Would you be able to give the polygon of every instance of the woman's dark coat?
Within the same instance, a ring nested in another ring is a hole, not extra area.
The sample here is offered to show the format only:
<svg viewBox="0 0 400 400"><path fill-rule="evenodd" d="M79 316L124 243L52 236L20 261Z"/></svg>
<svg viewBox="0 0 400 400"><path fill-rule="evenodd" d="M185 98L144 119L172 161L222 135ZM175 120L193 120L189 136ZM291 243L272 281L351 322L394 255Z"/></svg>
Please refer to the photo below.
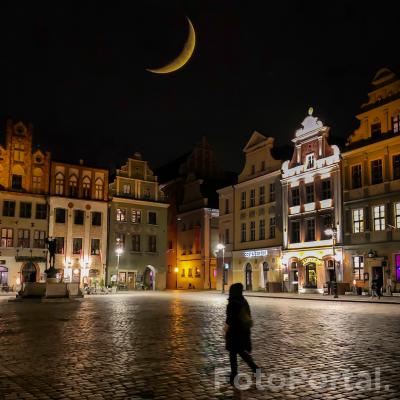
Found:
<svg viewBox="0 0 400 400"><path fill-rule="evenodd" d="M231 351L240 352L244 351L251 352L251 348L250 327L244 326L243 319L243 312L247 313L250 318L251 316L250 309L248 303L244 297L240 295L240 297L231 299L230 297L227 307L227 314L226 323L229 327L229 328L226 334L226 350Z"/></svg>

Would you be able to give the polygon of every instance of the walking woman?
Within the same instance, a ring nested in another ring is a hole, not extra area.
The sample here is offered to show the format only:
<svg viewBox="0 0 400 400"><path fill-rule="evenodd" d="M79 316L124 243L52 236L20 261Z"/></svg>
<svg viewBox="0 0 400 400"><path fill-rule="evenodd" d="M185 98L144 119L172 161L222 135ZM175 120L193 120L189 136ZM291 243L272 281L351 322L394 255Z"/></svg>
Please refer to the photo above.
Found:
<svg viewBox="0 0 400 400"><path fill-rule="evenodd" d="M255 374L258 367L253 360L250 353L252 349L251 343L250 332L252 325L253 325L251 315L250 308L247 301L243 296L243 285L240 283L236 283L230 286L229 296L226 314L227 314L225 328L226 348L229 352L231 369L230 382L233 386L234 380L238 372L237 355L239 354Z"/></svg>

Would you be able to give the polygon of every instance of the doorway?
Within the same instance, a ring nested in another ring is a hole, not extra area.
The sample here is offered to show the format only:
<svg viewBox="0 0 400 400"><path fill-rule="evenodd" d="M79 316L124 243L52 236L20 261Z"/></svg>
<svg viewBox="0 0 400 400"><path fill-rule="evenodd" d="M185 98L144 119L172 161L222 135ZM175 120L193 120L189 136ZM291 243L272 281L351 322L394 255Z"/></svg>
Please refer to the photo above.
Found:
<svg viewBox="0 0 400 400"><path fill-rule="evenodd" d="M144 285L145 289L149 289L154 290L155 288L155 271L149 266L147 266L144 273Z"/></svg>
<svg viewBox="0 0 400 400"><path fill-rule="evenodd" d="M127 286L128 290L132 290L135 289L136 277L136 273L134 272L128 272L127 275Z"/></svg>
<svg viewBox="0 0 400 400"><path fill-rule="evenodd" d="M268 276L269 266L267 262L263 262L263 275L264 287L268 293L269 289Z"/></svg>
<svg viewBox="0 0 400 400"><path fill-rule="evenodd" d="M371 280L372 280L376 279L377 281L378 289L379 287L382 291L383 285L383 268L380 266L376 267L372 267L372 275Z"/></svg>
<svg viewBox="0 0 400 400"><path fill-rule="evenodd" d="M8 269L9 268L0 266L0 286L8 286Z"/></svg>
<svg viewBox="0 0 400 400"><path fill-rule="evenodd" d="M306 267L306 287L309 288L317 288L317 277L316 264L314 263L308 263Z"/></svg>
<svg viewBox="0 0 400 400"><path fill-rule="evenodd" d="M37 270L35 265L31 262L27 263L25 263L22 268L22 278L24 283L29 282L36 282L37 280Z"/></svg>
<svg viewBox="0 0 400 400"><path fill-rule="evenodd" d="M245 269L245 279L246 285L245 290L252 290L252 268L250 263L247 263Z"/></svg>

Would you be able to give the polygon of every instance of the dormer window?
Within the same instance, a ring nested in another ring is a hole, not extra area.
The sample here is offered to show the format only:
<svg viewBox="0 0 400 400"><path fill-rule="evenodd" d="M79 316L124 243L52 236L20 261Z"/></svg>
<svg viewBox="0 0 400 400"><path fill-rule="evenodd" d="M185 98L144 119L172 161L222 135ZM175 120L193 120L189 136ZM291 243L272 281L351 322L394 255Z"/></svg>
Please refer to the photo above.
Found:
<svg viewBox="0 0 400 400"><path fill-rule="evenodd" d="M400 112L399 115L394 116L392 119L392 127L393 133L399 133L400 131Z"/></svg>
<svg viewBox="0 0 400 400"><path fill-rule="evenodd" d="M371 137L379 137L381 133L381 124L382 123L378 122L371 125Z"/></svg>
<svg viewBox="0 0 400 400"><path fill-rule="evenodd" d="M306 155L306 169L309 169L314 168L315 160L314 153L313 153Z"/></svg>

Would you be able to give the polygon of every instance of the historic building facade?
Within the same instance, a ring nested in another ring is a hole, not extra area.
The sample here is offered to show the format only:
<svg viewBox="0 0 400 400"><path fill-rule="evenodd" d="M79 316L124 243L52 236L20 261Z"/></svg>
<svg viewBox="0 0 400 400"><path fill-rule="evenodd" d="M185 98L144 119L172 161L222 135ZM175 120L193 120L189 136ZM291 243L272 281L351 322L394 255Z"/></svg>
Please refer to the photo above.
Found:
<svg viewBox="0 0 400 400"><path fill-rule="evenodd" d="M360 114L356 116L360 123L359 128L351 135L343 152L344 209L345 221L344 241L345 247L345 264L349 266L346 277L348 281L359 287L370 288L372 281L376 276L385 290L390 280L393 288L400 289L400 79L392 72L385 68L378 71L372 82L372 89L368 96L368 102L362 105Z"/></svg>
<svg viewBox="0 0 400 400"><path fill-rule="evenodd" d="M133 157L128 159L126 164L117 170L114 181L110 185L109 233L108 270L108 282L118 281L119 288L134 289L164 289L166 285L167 218L168 205L163 200L163 195L159 188L159 184L157 178L149 167L148 162L143 160L139 153L135 153Z"/></svg>
<svg viewBox="0 0 400 400"><path fill-rule="evenodd" d="M219 230L220 240L225 247L224 262L220 251L218 255L218 264L219 288L222 288L222 284L229 285L235 282L242 282L246 290L282 291L282 278L280 261L282 241L281 188L280 190L281 161L274 158L271 153L275 139L266 137L255 131L243 150L246 158L244 168L238 179L238 184L218 190L220 211Z"/></svg>
<svg viewBox="0 0 400 400"><path fill-rule="evenodd" d="M344 278L342 240L342 187L340 149L335 145L330 145L328 141L330 129L312 115L313 110L309 109L309 114L302 123L302 127L296 131L294 141L294 152L291 160L283 162L282 169L283 246L284 247L282 261L285 288L290 291L298 291L302 293L323 293L325 287L334 282L338 283L340 292L347 290L343 282Z"/></svg>
<svg viewBox="0 0 400 400"><path fill-rule="evenodd" d="M47 236L48 219L48 208L46 196L48 192L48 181L50 166L50 154L32 146L32 126L19 122L8 120L6 124L5 144L0 146L0 204L1 210L0 227L1 231L0 268L0 286L7 286L17 291L23 282L36 282L44 279L44 271L46 267L47 254L45 240Z"/></svg>
<svg viewBox="0 0 400 400"><path fill-rule="evenodd" d="M56 239L57 247L55 259L55 267L58 271L59 279L65 282L79 282L82 286L99 284L104 282L107 259L107 223L108 201L108 170L95 168L84 165L82 160L79 165L52 161L51 166L49 206L50 210L49 217L49 237Z"/></svg>

